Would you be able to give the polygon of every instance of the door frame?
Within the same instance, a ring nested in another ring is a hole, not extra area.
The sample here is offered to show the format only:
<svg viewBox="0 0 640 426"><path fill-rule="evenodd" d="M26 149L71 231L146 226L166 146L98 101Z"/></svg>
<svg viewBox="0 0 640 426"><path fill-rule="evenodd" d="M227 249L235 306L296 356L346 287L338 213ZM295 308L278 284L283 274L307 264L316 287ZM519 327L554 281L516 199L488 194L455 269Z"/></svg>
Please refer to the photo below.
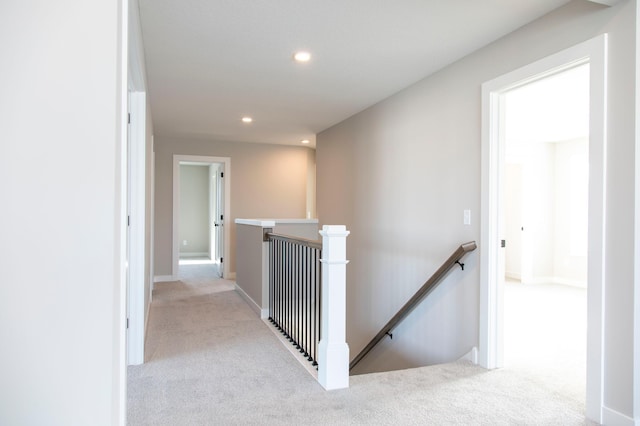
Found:
<svg viewBox="0 0 640 426"><path fill-rule="evenodd" d="M126 313L125 323L127 320L125 352L127 365L143 364L144 360L144 346L148 308L145 304L145 293L151 300L151 289L146 289L153 283L151 265L153 249L153 244L147 249L147 231L149 224L147 220L153 220L153 209L147 210L147 196L153 197L154 185L147 182L147 159L149 155L147 151L147 107L146 83L142 37L139 24L138 0L131 0L126 8L122 8L126 37L122 40L126 48L126 73L127 77L124 81L127 89L128 106L124 124L127 128L128 136L126 159L127 176L126 183L125 225L127 238L127 264Z"/></svg>
<svg viewBox="0 0 640 426"><path fill-rule="evenodd" d="M214 208L213 209L214 214L213 221L213 229L215 233L214 243L215 247L215 258L224 264L223 259L226 255L224 244L224 240L226 232L224 227L226 214L224 211L225 202L223 197L226 192L224 188L225 178L224 179L225 168L223 164L222 167L218 167L215 172L215 198L213 201ZM210 191L211 194L214 191Z"/></svg>
<svg viewBox="0 0 640 426"><path fill-rule="evenodd" d="M604 34L486 82L482 86L481 196L480 293L480 306L478 363L485 368L498 368L502 366L503 299L500 272L504 273L504 256L500 248L500 241L503 237L504 220L502 210L503 201L504 163L505 142L502 127L504 120L503 94L507 91L580 64L590 63L589 178L588 263L587 316L587 371L586 414L588 418L602 422L603 396L605 253L606 148L607 88L607 34Z"/></svg>
<svg viewBox="0 0 640 426"><path fill-rule="evenodd" d="M127 316L128 321L127 336L127 365L137 365L144 363L144 346L146 322L145 313L145 287L147 280L145 268L145 261L148 257L146 250L146 124L146 92L129 92L130 112L128 160L129 173L128 186L128 265Z"/></svg>
<svg viewBox="0 0 640 426"><path fill-rule="evenodd" d="M199 156L200 155L173 155L173 217L172 272L173 280L178 280L179 262L179 247L180 193L180 164L185 162L191 164L209 166L212 164L223 164L224 171L225 175L224 180L224 212L225 222L229 223L230 214L231 174L231 158L227 157ZM224 253L230 253L230 243L229 232L224 232ZM223 262L222 277L229 278L231 274L229 268L230 262Z"/></svg>

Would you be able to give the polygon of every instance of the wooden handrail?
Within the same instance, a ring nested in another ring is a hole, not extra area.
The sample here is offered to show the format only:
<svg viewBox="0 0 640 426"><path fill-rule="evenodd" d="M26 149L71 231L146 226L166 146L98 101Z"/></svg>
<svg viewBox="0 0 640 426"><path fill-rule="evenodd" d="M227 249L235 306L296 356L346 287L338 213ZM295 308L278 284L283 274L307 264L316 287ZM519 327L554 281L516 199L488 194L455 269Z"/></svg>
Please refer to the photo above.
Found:
<svg viewBox="0 0 640 426"><path fill-rule="evenodd" d="M271 228L265 228L264 233L264 241L273 240L280 240L289 242L295 244L317 249L322 249L322 242L320 241L307 239L299 237L289 235L273 233Z"/></svg>
<svg viewBox="0 0 640 426"><path fill-rule="evenodd" d="M463 258L465 254L477 248L476 242L472 241L461 245L456 250L429 279L383 328L380 331L350 363L349 368L350 370L354 368L386 335L390 335L391 330L395 328L440 282L451 268L458 264L464 269L463 265L459 261Z"/></svg>

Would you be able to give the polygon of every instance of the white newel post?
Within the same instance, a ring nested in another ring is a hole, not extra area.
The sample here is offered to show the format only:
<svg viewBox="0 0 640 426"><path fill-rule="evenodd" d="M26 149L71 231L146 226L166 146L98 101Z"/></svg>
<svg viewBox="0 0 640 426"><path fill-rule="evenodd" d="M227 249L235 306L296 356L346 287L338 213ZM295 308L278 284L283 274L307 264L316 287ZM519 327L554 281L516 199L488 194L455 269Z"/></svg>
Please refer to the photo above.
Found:
<svg viewBox="0 0 640 426"><path fill-rule="evenodd" d="M319 233L323 236L322 257L322 276L321 337L318 349L318 382L327 390L347 388L349 384L349 348L346 342L346 263L346 238L350 233L343 225L325 225Z"/></svg>

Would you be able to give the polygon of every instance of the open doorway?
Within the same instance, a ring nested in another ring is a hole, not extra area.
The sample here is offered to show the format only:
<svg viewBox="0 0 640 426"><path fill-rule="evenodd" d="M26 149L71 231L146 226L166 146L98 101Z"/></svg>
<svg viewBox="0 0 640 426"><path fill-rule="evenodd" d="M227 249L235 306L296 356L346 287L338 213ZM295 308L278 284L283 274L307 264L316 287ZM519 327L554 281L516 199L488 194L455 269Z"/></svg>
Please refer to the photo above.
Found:
<svg viewBox="0 0 640 426"><path fill-rule="evenodd" d="M584 63L504 93L504 129L505 139L504 194L505 277L503 282L504 306L504 367L533 380L539 385L552 389L560 397L584 406L586 391L587 274L589 106L589 63Z"/></svg>
<svg viewBox="0 0 640 426"><path fill-rule="evenodd" d="M179 266L181 270L184 265L207 265L214 276L222 277L221 264L223 260L223 255L218 236L222 233L222 220L218 220L224 216L222 198L217 198L218 188L218 183L222 175L223 164L219 163L204 164L189 162L180 162L180 195L179 240L180 244L179 253Z"/></svg>
<svg viewBox="0 0 640 426"><path fill-rule="evenodd" d="M605 157L606 91L606 50L607 36L603 35L518 69L483 84L482 93L483 128L482 133L482 216L480 249L481 267L478 363L486 368L504 367L504 344L505 325L504 306L505 248L505 214L506 150L505 107L506 93L512 90L585 64L589 64L589 115L588 164L589 176L588 191L587 314L586 395L585 402L587 418L601 422L603 406L603 339L604 319L603 312L604 290ZM535 316L543 318L545 312L536 312ZM522 272L526 274L529 269L526 265ZM521 170L521 179L526 174Z"/></svg>
<svg viewBox="0 0 640 426"><path fill-rule="evenodd" d="M174 155L173 244L173 276L177 278L183 275L182 269L188 269L188 265L200 265L198 269L200 274L205 268L208 275L222 278L229 275L227 263L224 262L224 255L228 250L228 236L224 231L224 218L229 217L230 177L230 159L222 157L186 156Z"/></svg>

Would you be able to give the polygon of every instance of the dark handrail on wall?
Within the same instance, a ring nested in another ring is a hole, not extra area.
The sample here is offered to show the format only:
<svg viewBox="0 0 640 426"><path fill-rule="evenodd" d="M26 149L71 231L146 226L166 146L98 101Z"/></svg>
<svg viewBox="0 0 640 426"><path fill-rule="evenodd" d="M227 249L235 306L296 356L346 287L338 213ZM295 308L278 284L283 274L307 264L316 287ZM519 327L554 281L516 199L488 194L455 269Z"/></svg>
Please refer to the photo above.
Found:
<svg viewBox="0 0 640 426"><path fill-rule="evenodd" d="M380 331L350 363L349 368L351 370L387 335L391 336L390 332L435 288L451 268L458 264L464 269L464 264L459 262L467 253L476 249L476 242L472 241L461 245L456 250L431 277L398 312Z"/></svg>

